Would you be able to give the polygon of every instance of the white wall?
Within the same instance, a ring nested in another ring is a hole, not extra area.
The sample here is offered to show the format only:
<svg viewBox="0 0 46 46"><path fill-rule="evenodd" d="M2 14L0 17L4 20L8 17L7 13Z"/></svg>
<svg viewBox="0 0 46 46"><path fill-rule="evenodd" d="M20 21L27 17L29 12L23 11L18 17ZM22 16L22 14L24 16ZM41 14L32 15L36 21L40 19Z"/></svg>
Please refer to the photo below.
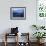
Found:
<svg viewBox="0 0 46 46"><path fill-rule="evenodd" d="M20 0L21 1L17 0L0 0L0 34L3 34L4 32L8 32L10 31L8 29L12 27L17 27L15 26L19 27L19 31L22 32L26 32L24 33L29 32L32 37L32 30L30 26L33 24L36 24L36 0L22 0L24 1ZM26 7L26 20L10 20L10 7ZM8 31L7 31L7 30L8 30Z"/></svg>

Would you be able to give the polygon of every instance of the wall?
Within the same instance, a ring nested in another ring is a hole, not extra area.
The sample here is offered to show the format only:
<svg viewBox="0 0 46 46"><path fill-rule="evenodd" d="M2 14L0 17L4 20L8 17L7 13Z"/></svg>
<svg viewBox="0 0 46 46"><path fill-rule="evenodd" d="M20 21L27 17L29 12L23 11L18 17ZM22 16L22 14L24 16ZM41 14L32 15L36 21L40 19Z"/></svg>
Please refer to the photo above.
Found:
<svg viewBox="0 0 46 46"><path fill-rule="evenodd" d="M36 24L36 0L22 0L24 1L20 0L21 1L17 0L0 0L0 34L2 34L6 32L10 32L9 28L13 27L17 27L15 26L19 27L19 32L26 32L24 33L29 32L30 34L30 36L32 36L32 32L33 32L31 28L32 23L33 24ZM26 20L10 20L10 7L26 7Z"/></svg>

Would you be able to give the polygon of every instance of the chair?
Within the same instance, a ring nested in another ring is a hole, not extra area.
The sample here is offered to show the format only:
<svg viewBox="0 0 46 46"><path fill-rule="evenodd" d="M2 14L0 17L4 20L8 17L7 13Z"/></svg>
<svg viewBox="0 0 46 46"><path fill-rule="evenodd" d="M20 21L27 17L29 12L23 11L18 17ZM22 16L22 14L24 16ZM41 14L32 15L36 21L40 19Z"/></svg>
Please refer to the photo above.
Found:
<svg viewBox="0 0 46 46"><path fill-rule="evenodd" d="M18 46L18 27L14 28L11 28L11 33L5 33L5 46L7 46L8 42L7 43L7 38L14 37L12 36L17 36L17 39L16 46ZM16 38L15 39L16 41Z"/></svg>
<svg viewBox="0 0 46 46"><path fill-rule="evenodd" d="M26 39L25 40L27 41L23 41L19 42L19 46L30 46L29 37L29 33L21 33L22 40Z"/></svg>

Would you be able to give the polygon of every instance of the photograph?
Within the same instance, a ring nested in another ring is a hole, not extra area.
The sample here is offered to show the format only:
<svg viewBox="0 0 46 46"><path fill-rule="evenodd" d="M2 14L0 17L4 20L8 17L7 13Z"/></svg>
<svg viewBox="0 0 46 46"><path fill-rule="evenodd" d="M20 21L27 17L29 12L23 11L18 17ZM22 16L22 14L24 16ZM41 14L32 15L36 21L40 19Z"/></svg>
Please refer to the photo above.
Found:
<svg viewBox="0 0 46 46"><path fill-rule="evenodd" d="M25 20L26 18L26 7L11 7L10 10L10 19L13 20Z"/></svg>

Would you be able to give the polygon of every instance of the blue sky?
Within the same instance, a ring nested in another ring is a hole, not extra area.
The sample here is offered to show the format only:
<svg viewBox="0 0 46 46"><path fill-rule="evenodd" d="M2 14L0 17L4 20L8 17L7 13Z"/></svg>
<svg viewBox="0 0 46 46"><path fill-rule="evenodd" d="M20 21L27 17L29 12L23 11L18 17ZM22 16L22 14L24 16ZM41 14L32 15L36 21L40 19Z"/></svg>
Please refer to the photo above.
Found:
<svg viewBox="0 0 46 46"><path fill-rule="evenodd" d="M17 8L12 11L14 12L21 13L25 10L22 8Z"/></svg>

